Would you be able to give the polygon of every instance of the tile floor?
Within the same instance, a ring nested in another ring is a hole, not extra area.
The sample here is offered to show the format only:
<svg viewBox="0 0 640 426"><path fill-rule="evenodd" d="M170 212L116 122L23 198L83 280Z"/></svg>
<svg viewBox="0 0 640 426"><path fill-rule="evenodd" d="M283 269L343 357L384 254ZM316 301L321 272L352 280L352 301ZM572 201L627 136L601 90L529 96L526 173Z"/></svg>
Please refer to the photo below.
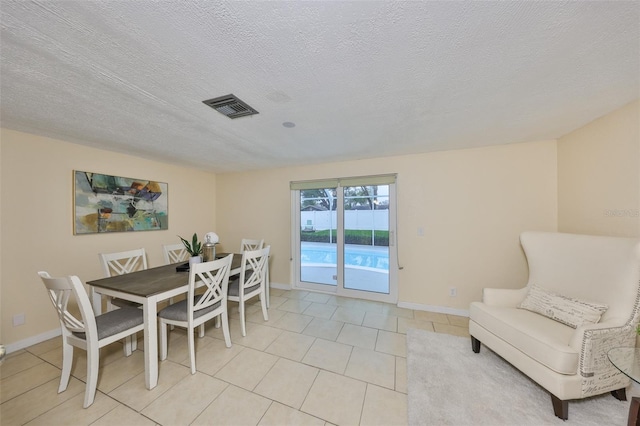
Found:
<svg viewBox="0 0 640 426"><path fill-rule="evenodd" d="M190 375L185 331L177 329L171 332L168 359L160 364L159 385L151 391L145 389L143 353L139 350L124 358L121 343L102 349L98 390L94 404L86 410L82 408L85 388L86 358L84 351L76 350L72 376L68 389L61 394L57 394L62 356L59 337L8 355L0 369L0 420L3 425L284 425L403 425L407 423L406 372L406 329L419 328L437 332L468 336L468 318L399 308L393 305L345 298L297 290L287 291L273 289L271 293L271 305L268 323L263 320L258 302L247 307L247 337L241 337L237 308L231 309L230 324L233 347L225 348L221 330L208 324L205 337L197 340L197 374Z"/></svg>

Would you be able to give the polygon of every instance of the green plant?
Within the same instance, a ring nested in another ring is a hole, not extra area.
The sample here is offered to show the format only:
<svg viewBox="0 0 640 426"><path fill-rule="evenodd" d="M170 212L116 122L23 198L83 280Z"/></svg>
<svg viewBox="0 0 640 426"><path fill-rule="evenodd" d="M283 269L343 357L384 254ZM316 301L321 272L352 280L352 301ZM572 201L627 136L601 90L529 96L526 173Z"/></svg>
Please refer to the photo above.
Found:
<svg viewBox="0 0 640 426"><path fill-rule="evenodd" d="M196 256L200 256L202 252L202 246L201 242L198 241L198 238L196 233L194 233L192 239L191 243L183 238L179 236L187 251L192 257Z"/></svg>
<svg viewBox="0 0 640 426"><path fill-rule="evenodd" d="M637 334L640 335L640 325L639 323L636 329Z"/></svg>

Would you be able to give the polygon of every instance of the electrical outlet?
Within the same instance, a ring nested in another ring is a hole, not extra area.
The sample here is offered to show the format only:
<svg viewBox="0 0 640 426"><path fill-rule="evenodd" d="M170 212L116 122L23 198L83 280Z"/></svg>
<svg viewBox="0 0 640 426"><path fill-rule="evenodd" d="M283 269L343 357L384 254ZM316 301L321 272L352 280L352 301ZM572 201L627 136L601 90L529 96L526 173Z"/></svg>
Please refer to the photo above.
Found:
<svg viewBox="0 0 640 426"><path fill-rule="evenodd" d="M449 292L449 296L452 297L456 297L457 295L457 288L455 287L450 287Z"/></svg>
<svg viewBox="0 0 640 426"><path fill-rule="evenodd" d="M13 316L13 326L19 326L25 324L26 320L25 314L23 312L22 314L18 314Z"/></svg>

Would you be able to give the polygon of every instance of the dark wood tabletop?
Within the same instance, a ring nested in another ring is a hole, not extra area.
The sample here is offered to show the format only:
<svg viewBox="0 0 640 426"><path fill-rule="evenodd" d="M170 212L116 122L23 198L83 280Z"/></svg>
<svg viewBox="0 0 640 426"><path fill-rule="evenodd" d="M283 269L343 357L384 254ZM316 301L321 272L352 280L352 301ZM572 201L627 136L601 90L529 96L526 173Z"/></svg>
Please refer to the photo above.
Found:
<svg viewBox="0 0 640 426"><path fill-rule="evenodd" d="M181 262L179 263L161 266L117 276L87 281L87 284L91 286L128 293L137 296L148 297L168 291L179 287L188 284L189 276L189 271L177 272L176 267L185 263ZM238 272L241 266L242 254L235 253L233 257L231 268L232 273ZM216 259L223 258L231 253L220 253L216 255Z"/></svg>

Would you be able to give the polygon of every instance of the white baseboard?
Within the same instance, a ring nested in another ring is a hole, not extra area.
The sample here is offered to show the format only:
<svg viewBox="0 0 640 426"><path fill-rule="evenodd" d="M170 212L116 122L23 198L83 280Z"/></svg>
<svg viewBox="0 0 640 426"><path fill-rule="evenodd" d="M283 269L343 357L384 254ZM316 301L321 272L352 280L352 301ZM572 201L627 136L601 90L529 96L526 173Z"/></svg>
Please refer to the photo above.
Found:
<svg viewBox="0 0 640 426"><path fill-rule="evenodd" d="M11 353L28 347L37 344L61 335L61 330L58 326L58 328L20 341L6 345L7 353Z"/></svg>
<svg viewBox="0 0 640 426"><path fill-rule="evenodd" d="M272 282L270 282L270 288L285 290L290 290L292 289L291 285L287 284L278 283Z"/></svg>
<svg viewBox="0 0 640 426"><path fill-rule="evenodd" d="M424 311L446 314L469 317L469 311L467 310L448 307L439 306L431 305L425 305L416 303L408 302L398 302L398 307L403 308Z"/></svg>

